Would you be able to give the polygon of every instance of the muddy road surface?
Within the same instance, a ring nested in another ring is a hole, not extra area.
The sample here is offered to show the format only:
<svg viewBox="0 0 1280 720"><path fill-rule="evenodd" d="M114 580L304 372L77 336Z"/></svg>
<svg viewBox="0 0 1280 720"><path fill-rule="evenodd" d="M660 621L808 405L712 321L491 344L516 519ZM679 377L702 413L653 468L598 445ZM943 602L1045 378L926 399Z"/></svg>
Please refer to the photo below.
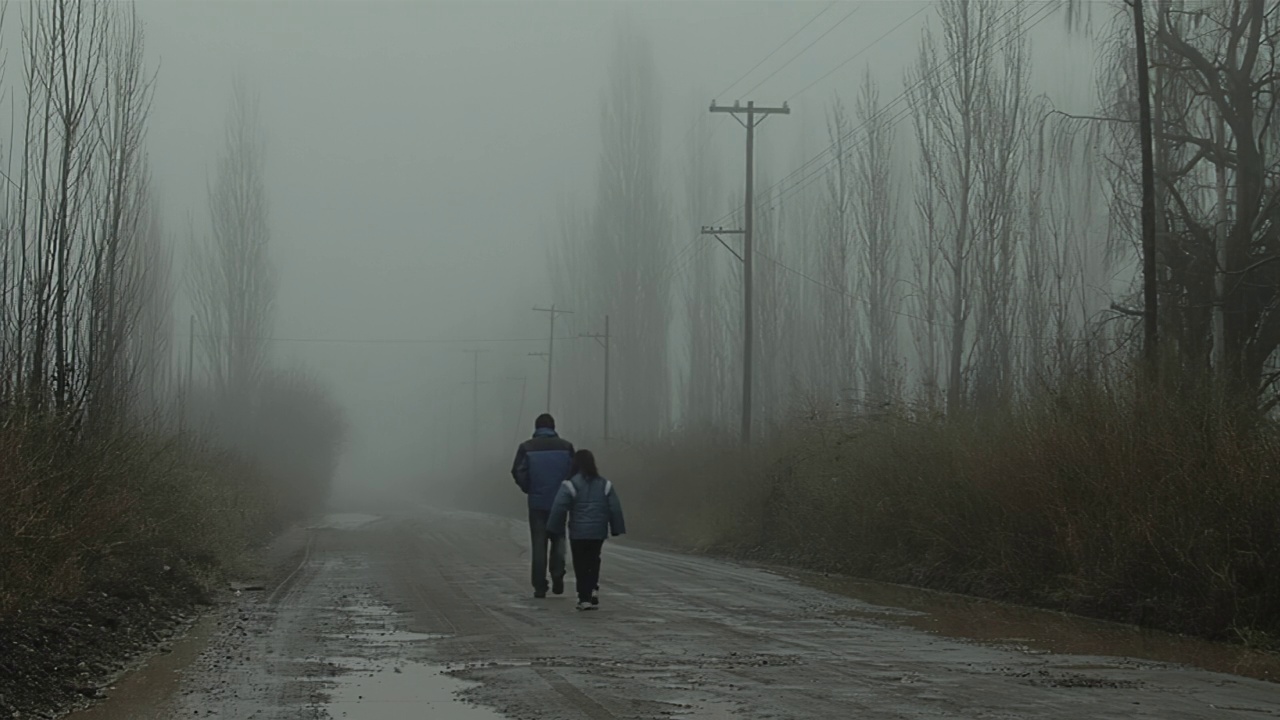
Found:
<svg viewBox="0 0 1280 720"><path fill-rule="evenodd" d="M118 684L106 702L77 716L77 720L132 718L326 718L361 720L404 718L516 718L605 720L619 718L1252 718L1280 716L1280 684L1171 663L1115 657L1054 654L1028 645L965 641L912 626L903 612L757 569L610 543L605 547L600 611L580 614L573 609L572 583L564 596L535 600L528 585L527 530L522 524L490 516L422 510L398 516L339 516L311 529L286 571L259 590L246 589L179 644Z"/></svg>

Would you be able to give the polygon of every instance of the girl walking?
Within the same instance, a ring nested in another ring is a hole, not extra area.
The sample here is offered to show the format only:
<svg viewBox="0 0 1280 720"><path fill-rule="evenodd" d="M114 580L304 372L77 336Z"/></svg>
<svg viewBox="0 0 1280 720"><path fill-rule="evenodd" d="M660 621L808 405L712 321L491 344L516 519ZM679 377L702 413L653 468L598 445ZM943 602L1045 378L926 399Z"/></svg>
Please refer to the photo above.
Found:
<svg viewBox="0 0 1280 720"><path fill-rule="evenodd" d="M563 535L567 520L568 534L578 596L577 610L595 610L599 602L597 594L600 572L601 552L604 541L610 536L619 536L625 533L625 524L620 501L611 482L600 476L594 456L589 450L578 450L574 455L570 479L563 482L554 500L548 523L549 531Z"/></svg>

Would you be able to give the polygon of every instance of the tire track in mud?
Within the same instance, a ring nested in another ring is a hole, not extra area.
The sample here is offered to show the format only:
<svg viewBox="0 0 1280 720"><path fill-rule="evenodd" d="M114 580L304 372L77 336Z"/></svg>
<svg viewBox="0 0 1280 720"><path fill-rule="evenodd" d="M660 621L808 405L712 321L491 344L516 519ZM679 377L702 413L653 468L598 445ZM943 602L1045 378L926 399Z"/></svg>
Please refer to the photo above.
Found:
<svg viewBox="0 0 1280 720"><path fill-rule="evenodd" d="M725 650L720 656L680 657L672 655L662 636L654 636L650 623L627 623L610 627L618 646L629 646L622 654L642 658L639 662L612 662L599 657L579 656L540 659L542 663L557 665L564 670L581 670L583 664L604 666L603 673L626 675L633 685L647 677L658 685L645 688L642 696L673 695L664 705L689 708L689 696L715 698L720 705L738 706L742 701L728 701L744 687L769 683L760 674L737 669L755 666L775 668L797 664L795 658L780 652L758 653L760 646L764 641L792 646L806 651L824 651L823 646L793 638L783 642L758 631L741 629L717 617L711 636L732 635L738 640L737 650ZM484 549L487 556L511 553L515 548L508 543L487 542L469 535L463 543L457 534L432 530L424 552L434 552L444 557L462 557ZM849 711L854 704L848 700L822 702L824 693L810 682L788 687L775 684L770 688L774 701L783 693L793 696L788 704L794 709L812 705L817 715L805 712L796 717L817 716L834 711ZM631 618L651 613L643 606L634 602L636 584L626 580L614 581L622 572L607 572L608 602ZM529 627L538 627L539 612L520 612L506 606L492 610ZM698 607L725 610L726 606L708 600L715 592L699 593L686 587L682 590ZM738 580L752 572L725 565L714 574ZM656 581L670 593L656 593L678 595L676 584L669 581ZM665 682L664 678L690 676L696 679L680 687L680 682ZM652 586L658 568L648 567L645 582ZM726 677L709 682L705 676L716 673ZM908 717L904 715L881 712L877 717ZM670 558L677 567L699 562L682 563L680 558ZM611 564L619 554L629 554L637 551L626 549L610 558ZM508 541L519 542L518 533L512 532ZM648 554L649 558L668 558L660 554ZM517 554L527 559L527 547ZM484 534L501 537L509 533ZM838 680L848 680L842 673Z"/></svg>
<svg viewBox="0 0 1280 720"><path fill-rule="evenodd" d="M552 668L620 716L697 716L696 704L728 706L747 717L830 717L855 715L866 718L1184 718L1257 717L1242 708L1280 707L1274 686L1237 687L1241 681L1160 664L1097 658L1083 666L1084 660L959 641L900 626L887 615L873 619L865 617L875 606L806 587L774 573L727 563L611 544L606 550L602 595L607 611L590 618L555 612L556 602L527 600L527 541L518 522L436 512L429 520L404 524L405 529L420 536L418 553L437 556L439 583L454 586L460 612L484 613L490 637L526 636L524 644L479 643L459 651L467 659L501 658ZM494 685L475 695L501 705L521 669L505 662L486 670L479 661L464 676ZM1235 692L1244 692L1250 702L1226 702ZM528 702L516 707L533 718ZM544 658L528 654L542 647Z"/></svg>
<svg viewBox="0 0 1280 720"><path fill-rule="evenodd" d="M538 623L501 609L493 609L481 603L466 590L469 580L464 573L451 569L439 560L444 557L465 557L468 549L461 546L456 535L443 533L428 529L401 528L403 536L401 559L406 568L400 575L416 574L420 569L427 568L438 578L438 582L409 581L404 587L415 600L414 609L426 609L441 617L455 635L455 641L468 647L470 656L480 656L487 652L479 643L484 642L501 644L514 656L533 656L533 648L516 634L498 617L498 613L513 618L529 627L536 627ZM566 702L591 720L616 720L618 715L590 697L553 668L530 664L529 669Z"/></svg>
<svg viewBox="0 0 1280 720"><path fill-rule="evenodd" d="M327 706L347 656L383 663L428 661L445 667L450 676L478 682L461 696L520 720L649 720L655 718L965 718L1229 719L1280 715L1280 686L1170 666L1022 652L1014 649L967 643L900 626L867 603L807 587L781 575L733 564L610 543L606 550L601 612L575 613L570 596L533 601L528 583L528 540L521 523L495 517L423 510L363 526L314 528L270 591L241 597L217 615L221 624L167 711L145 718L210 717L274 720L329 717ZM426 633L414 645L361 644L372 621L378 634Z"/></svg>

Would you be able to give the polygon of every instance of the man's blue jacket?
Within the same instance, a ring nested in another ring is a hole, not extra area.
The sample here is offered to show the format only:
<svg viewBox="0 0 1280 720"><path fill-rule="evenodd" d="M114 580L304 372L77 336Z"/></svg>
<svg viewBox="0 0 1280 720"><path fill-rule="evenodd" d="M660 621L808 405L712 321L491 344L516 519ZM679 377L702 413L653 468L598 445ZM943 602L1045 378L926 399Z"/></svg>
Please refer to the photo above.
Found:
<svg viewBox="0 0 1280 720"><path fill-rule="evenodd" d="M535 431L533 437L519 445L512 468L512 475L516 483L528 497L528 507L533 510L550 511L561 483L569 477L574 451L573 445L559 436L553 429L542 428Z"/></svg>

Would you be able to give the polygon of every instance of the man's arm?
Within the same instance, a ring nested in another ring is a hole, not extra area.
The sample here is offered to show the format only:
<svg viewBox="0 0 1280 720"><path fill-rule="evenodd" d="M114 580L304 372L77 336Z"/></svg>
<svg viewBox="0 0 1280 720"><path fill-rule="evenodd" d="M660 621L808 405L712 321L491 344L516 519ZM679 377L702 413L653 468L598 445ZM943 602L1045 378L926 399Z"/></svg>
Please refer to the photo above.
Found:
<svg viewBox="0 0 1280 720"><path fill-rule="evenodd" d="M547 523L547 534L554 536L560 536L565 534L565 526L573 501L573 487L571 481L562 482L554 500Z"/></svg>
<svg viewBox="0 0 1280 720"><path fill-rule="evenodd" d="M529 493L530 487L528 467L528 459L524 444L518 445L518 447L512 467L511 474L516 483L526 495Z"/></svg>

